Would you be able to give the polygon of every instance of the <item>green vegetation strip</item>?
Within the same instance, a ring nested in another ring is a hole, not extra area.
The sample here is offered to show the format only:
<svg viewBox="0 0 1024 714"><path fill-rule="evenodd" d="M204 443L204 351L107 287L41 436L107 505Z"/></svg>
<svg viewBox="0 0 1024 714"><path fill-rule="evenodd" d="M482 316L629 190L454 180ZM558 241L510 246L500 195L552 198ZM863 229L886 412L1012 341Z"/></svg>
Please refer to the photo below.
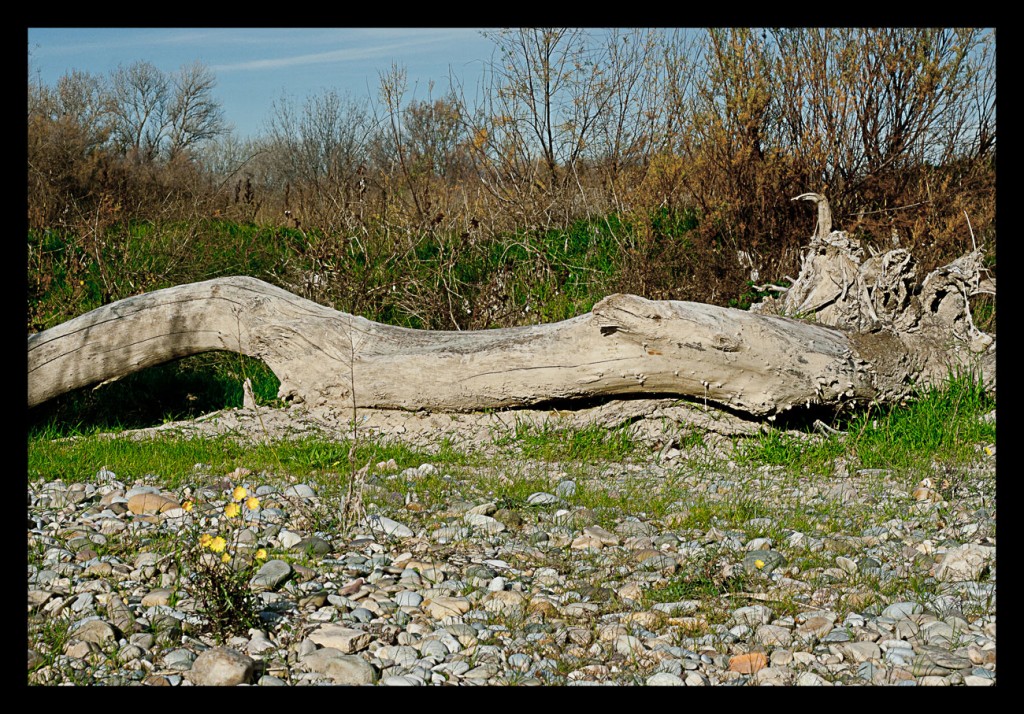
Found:
<svg viewBox="0 0 1024 714"><path fill-rule="evenodd" d="M995 443L996 423L979 418L995 408L995 398L986 392L975 376L968 374L951 375L945 387L931 387L905 404L868 408L837 424L846 434L833 434L823 439L810 440L771 429L745 445L740 451L741 459L752 465L767 464L784 466L792 472L830 472L837 458L846 457L863 469L883 468L918 471L926 470L933 462L954 464L970 461L977 443Z"/></svg>
<svg viewBox="0 0 1024 714"><path fill-rule="evenodd" d="M996 424L980 417L995 408L995 401L972 376L957 375L942 389L930 389L908 405L865 411L842 424L845 434L824 437L808 434L800 437L772 429L738 444L733 457L746 466L782 466L790 474L831 473L837 458L845 458L856 468L883 468L914 471L924 470L933 463L968 463L976 454L977 444L995 444ZM28 442L28 478L62 478L67 481L88 480L103 466L125 474L188 474L196 463L208 464L214 471L231 471L242 461L253 470L282 470L299 478L323 471L349 471L350 442L311 438L260 445L244 445L227 437L209 438L160 437L142 440L106 437L84 429L74 438L66 438L65 429L45 425L30 430ZM639 446L626 426L610 429L595 425L566 429L520 422L513 434L495 439L495 445L521 459L595 464L624 462L640 456ZM446 441L436 451L418 451L399 442L359 441L353 461L360 465L394 458L400 469L425 462L472 465L481 463L479 455L455 449Z"/></svg>

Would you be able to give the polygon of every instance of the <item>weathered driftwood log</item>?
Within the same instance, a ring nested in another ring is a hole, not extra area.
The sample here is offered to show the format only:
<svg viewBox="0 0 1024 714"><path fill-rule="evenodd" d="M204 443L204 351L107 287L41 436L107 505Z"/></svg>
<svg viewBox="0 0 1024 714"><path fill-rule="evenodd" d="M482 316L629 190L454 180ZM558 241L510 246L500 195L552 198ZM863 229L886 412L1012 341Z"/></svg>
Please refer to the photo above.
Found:
<svg viewBox="0 0 1024 714"><path fill-rule="evenodd" d="M759 417L809 405L838 405L853 400L892 401L906 396L915 380L944 377L950 365L981 365L994 384L994 342L985 346L981 361L974 350L919 351L920 338L905 340L898 332L880 329L860 334L797 319L687 302L655 301L618 293L601 300L590 313L554 324L467 332L415 330L385 325L333 310L251 277L229 277L164 289L112 303L28 338L28 405L34 406L70 390L115 379L166 361L208 351L233 351L263 360L281 381L279 397L312 406L367 407L462 411L531 405L550 400L637 395L675 395L706 401ZM924 313L942 313L933 304Z"/></svg>

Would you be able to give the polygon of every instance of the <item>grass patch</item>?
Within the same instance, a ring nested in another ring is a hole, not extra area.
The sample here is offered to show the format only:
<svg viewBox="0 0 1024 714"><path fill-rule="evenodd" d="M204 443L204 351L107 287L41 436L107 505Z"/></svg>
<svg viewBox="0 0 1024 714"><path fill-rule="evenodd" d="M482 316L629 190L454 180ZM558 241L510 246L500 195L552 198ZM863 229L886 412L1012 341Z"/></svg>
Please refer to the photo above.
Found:
<svg viewBox="0 0 1024 714"><path fill-rule="evenodd" d="M730 574L725 574L724 561L720 552L715 548L707 548L700 556L685 563L681 571L661 587L651 589L645 592L645 598L649 604L690 600L701 600L714 599L734 593L743 592L748 588L750 577L740 568L734 568Z"/></svg>
<svg viewBox="0 0 1024 714"><path fill-rule="evenodd" d="M638 446L627 425L611 429L595 424L580 427L560 428L549 420L538 424L527 421L518 422L513 433L495 439L493 444L503 447L514 447L525 458L552 462L561 461L594 463L599 462L622 462L634 454Z"/></svg>
<svg viewBox="0 0 1024 714"><path fill-rule="evenodd" d="M922 458L940 463L956 464L971 461L975 454L974 445L981 443L995 443L996 427L994 423L982 421L980 417L995 408L995 398L986 393L980 381L971 374L951 375L947 384L941 387L931 387L905 406L889 406L877 416L867 413L857 417L847 429L854 436L857 457L865 468L904 467L908 468L920 466Z"/></svg>
<svg viewBox="0 0 1024 714"><path fill-rule="evenodd" d="M226 436L190 439L171 434L139 440L95 437L53 441L45 431L29 437L27 472L30 481L61 478L68 482L89 482L100 469L105 467L129 481L147 474L159 474L168 488L177 488L193 475L195 464L202 464L208 473L225 474L242 465L255 472L284 473L298 478L337 484L348 471L351 442L311 438L279 442L271 445L243 443ZM356 464L374 464L393 458L400 469L427 463L470 464L474 456L449 448L440 455L415 450L405 444L360 440L356 445L354 455Z"/></svg>
<svg viewBox="0 0 1024 714"><path fill-rule="evenodd" d="M46 616L38 617L33 624L34 650L39 656L38 663L29 669L29 678L34 673L45 667L52 667L59 656L63 655L64 650L70 639L70 631L71 619L64 614L58 617Z"/></svg>
<svg viewBox="0 0 1024 714"><path fill-rule="evenodd" d="M836 458L850 457L858 468L883 468L914 471L927 470L933 462L953 465L970 462L976 455L975 446L980 443L995 443L996 428L994 423L982 421L980 417L995 408L995 398L986 392L976 376L968 374L953 374L945 385L928 387L902 405L875 406L854 415L838 425L846 433L823 438L816 435L796 436L771 429L756 439L744 443L738 451L739 460L750 466L765 464L784 466L791 472L830 472Z"/></svg>
<svg viewBox="0 0 1024 714"><path fill-rule="evenodd" d="M608 480L603 474L576 481L577 487L573 495L567 498L570 503L592 510L598 515L600 524L611 526L620 515L631 515L646 521L660 519L688 498L687 488L681 480L671 475L664 478L653 479L649 477L628 476L619 483L609 485Z"/></svg>

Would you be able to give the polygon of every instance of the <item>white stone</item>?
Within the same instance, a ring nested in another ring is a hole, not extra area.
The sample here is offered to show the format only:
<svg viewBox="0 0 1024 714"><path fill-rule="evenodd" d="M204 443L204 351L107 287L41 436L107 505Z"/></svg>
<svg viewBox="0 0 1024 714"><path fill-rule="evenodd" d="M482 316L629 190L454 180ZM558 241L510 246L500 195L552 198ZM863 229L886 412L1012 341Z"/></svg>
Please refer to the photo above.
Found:
<svg viewBox="0 0 1024 714"><path fill-rule="evenodd" d="M415 534L411 529L403 524L386 517L377 515L373 515L366 518L365 524L372 532L376 536L382 536L398 538L406 538L411 537Z"/></svg>
<svg viewBox="0 0 1024 714"><path fill-rule="evenodd" d="M684 680L678 676L667 672L660 672L654 674L647 678L646 683L647 686L685 686Z"/></svg>
<svg viewBox="0 0 1024 714"><path fill-rule="evenodd" d="M737 623L753 626L757 626L767 624L771 621L773 613L770 608L763 605L752 605L739 608L733 611L732 615Z"/></svg>
<svg viewBox="0 0 1024 714"><path fill-rule="evenodd" d="M935 579L941 582L964 581L977 581L985 569L995 557L995 547L975 544L967 544L957 548L953 549L943 554L935 569Z"/></svg>
<svg viewBox="0 0 1024 714"><path fill-rule="evenodd" d="M352 685L371 684L377 681L377 672L371 664L359 656L345 654L335 647L325 647L309 654L302 658L299 663L303 669L324 674L330 677L333 683L340 685Z"/></svg>
<svg viewBox="0 0 1024 714"><path fill-rule="evenodd" d="M215 647L202 652L195 660L187 674L190 681L194 684L200 686L233 686L245 683L251 683L255 667L255 663L253 659L233 649L225 647Z"/></svg>
<svg viewBox="0 0 1024 714"><path fill-rule="evenodd" d="M489 535L497 534L506 530L505 525L492 517L476 513L466 513L463 520L474 529Z"/></svg>
<svg viewBox="0 0 1024 714"><path fill-rule="evenodd" d="M366 648L373 637L366 632L333 624L325 624L310 633L308 638L315 643L324 647L332 647L337 649L343 654L350 654Z"/></svg>
<svg viewBox="0 0 1024 714"><path fill-rule="evenodd" d="M832 686L831 683L824 679L819 675L813 672L803 672L796 677L795 682L796 686Z"/></svg>
<svg viewBox="0 0 1024 714"><path fill-rule="evenodd" d="M694 671L688 671L684 679L686 686L707 686L710 684L706 677L698 672Z"/></svg>
<svg viewBox="0 0 1024 714"><path fill-rule="evenodd" d="M290 549L302 540L302 536L299 534L286 529L282 529L277 536L279 542L284 549Z"/></svg>
<svg viewBox="0 0 1024 714"><path fill-rule="evenodd" d="M973 675L966 675L963 679L964 686L990 686L994 684L995 680L990 678Z"/></svg>

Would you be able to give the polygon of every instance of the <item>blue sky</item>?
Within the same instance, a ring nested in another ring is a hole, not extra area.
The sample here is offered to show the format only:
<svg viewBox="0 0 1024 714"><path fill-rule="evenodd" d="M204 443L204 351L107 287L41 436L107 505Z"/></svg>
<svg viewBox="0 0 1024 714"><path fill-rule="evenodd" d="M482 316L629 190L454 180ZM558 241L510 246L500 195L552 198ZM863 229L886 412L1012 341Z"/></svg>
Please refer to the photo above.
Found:
<svg viewBox="0 0 1024 714"><path fill-rule="evenodd" d="M377 98L379 75L389 70L394 62L406 68L408 79L408 98L427 99L429 82L434 81L433 97L441 96L448 87L449 72L462 81L471 100L485 63L491 58L493 43L474 28L28 28L29 69L32 77L52 86L66 71L77 70L105 76L119 65L144 60L169 73L198 60L208 66L218 78L214 95L224 109L226 119L239 137L252 136L261 131L270 114L273 101L285 95L298 100L333 89L357 98Z"/></svg>

